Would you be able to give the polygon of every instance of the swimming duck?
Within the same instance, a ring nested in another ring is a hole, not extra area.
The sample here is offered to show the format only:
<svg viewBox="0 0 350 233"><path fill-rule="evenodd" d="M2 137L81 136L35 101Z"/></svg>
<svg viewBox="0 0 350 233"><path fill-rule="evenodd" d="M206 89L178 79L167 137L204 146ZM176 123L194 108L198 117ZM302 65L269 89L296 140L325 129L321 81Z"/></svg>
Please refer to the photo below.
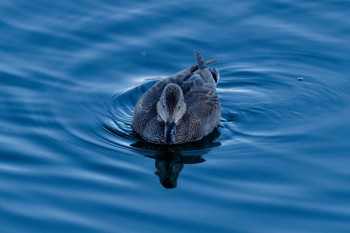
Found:
<svg viewBox="0 0 350 233"><path fill-rule="evenodd" d="M200 53L196 51L195 56L197 64L174 75L159 81L146 92L138 101L135 107L132 125L133 130L141 136L146 141L157 144L180 144L198 140L202 138L208 134L219 125L221 116L221 108L219 99L216 93L216 86L219 81L219 71L213 67L208 67L208 65L216 61L216 59L204 61Z"/></svg>

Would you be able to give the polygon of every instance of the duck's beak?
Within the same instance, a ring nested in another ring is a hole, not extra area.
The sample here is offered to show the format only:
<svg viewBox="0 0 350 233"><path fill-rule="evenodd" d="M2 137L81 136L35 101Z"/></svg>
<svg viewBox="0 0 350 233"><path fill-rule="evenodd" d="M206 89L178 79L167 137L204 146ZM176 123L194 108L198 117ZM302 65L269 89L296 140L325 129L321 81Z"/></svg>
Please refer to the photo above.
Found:
<svg viewBox="0 0 350 233"><path fill-rule="evenodd" d="M167 144L172 144L174 143L175 131L175 123L171 123L167 122L165 123L164 136L164 143Z"/></svg>

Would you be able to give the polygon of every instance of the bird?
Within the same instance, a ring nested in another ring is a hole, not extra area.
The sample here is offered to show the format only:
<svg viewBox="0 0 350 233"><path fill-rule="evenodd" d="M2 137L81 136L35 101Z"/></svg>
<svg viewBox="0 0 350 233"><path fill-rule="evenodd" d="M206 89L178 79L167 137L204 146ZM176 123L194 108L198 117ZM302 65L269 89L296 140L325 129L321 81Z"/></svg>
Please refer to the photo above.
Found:
<svg viewBox="0 0 350 233"><path fill-rule="evenodd" d="M194 141L200 140L219 126L221 117L221 108L220 101L216 92L216 85L218 84L220 77L219 71L214 67L207 66L219 60L213 59L205 61L199 52L195 51L196 64L169 77L162 79L153 85L148 91L143 94L135 105L132 123L132 129L146 141L155 144L171 145L188 143Z"/></svg>

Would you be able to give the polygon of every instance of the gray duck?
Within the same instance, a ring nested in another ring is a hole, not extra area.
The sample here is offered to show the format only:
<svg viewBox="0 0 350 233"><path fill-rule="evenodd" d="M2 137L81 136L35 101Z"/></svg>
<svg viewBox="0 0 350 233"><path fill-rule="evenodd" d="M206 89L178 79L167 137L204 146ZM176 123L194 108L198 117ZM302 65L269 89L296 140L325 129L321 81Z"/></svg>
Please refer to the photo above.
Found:
<svg viewBox="0 0 350 233"><path fill-rule="evenodd" d="M146 92L138 101L135 107L132 125L133 130L141 136L146 141L157 144L180 144L198 140L210 133L215 128L219 125L221 116L221 108L219 99L216 93L216 86L219 81L219 71L213 67L208 67L209 64L218 61L215 59L204 61L200 53L196 51L195 54L197 64L174 75L159 81Z"/></svg>

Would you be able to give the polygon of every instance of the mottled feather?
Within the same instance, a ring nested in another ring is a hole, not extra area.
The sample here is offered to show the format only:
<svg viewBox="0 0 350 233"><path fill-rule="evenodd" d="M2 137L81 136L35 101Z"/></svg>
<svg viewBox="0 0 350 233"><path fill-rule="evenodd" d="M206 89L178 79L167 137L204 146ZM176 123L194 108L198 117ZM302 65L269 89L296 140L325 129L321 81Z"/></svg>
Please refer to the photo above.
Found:
<svg viewBox="0 0 350 233"><path fill-rule="evenodd" d="M197 140L208 134L220 124L221 112L220 102L216 92L216 85L219 80L219 73L214 67L208 67L208 61L206 63L199 53L195 52L197 64L170 77L159 81L152 87L140 98L135 107L134 115L132 125L133 129L147 141L158 144L164 144L164 123L159 116L157 109L157 104L162 94L165 87L169 84L176 84L181 88L186 106L186 111L179 122L176 126L176 133L174 139L174 144L179 144ZM170 100L178 101L178 96L171 96ZM170 106L175 106L175 103L170 103ZM171 95L171 92L165 94ZM211 62L217 60L209 60Z"/></svg>

